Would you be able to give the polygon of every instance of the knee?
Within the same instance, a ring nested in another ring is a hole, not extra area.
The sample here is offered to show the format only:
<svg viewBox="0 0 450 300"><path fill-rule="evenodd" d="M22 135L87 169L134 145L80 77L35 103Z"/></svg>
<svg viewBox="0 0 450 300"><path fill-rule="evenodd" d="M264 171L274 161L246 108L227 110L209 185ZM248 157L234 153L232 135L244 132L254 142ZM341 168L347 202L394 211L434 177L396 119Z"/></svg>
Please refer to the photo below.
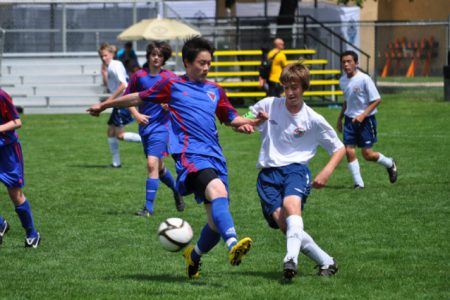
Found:
<svg viewBox="0 0 450 300"><path fill-rule="evenodd" d="M375 161L377 160L379 155L375 152L371 150L363 149L362 152L362 156L363 156L365 160L370 161Z"/></svg>

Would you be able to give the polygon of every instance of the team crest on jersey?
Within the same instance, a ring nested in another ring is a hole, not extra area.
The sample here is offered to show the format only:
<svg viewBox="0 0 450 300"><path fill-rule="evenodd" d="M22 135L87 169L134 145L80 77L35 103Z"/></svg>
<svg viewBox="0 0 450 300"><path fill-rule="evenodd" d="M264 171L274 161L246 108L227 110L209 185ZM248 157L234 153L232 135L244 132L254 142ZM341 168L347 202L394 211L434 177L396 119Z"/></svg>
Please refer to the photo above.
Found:
<svg viewBox="0 0 450 300"><path fill-rule="evenodd" d="M216 94L212 91L208 91L207 94L211 101L214 101L212 102L216 101Z"/></svg>
<svg viewBox="0 0 450 300"><path fill-rule="evenodd" d="M294 137L299 138L303 136L306 130L304 128L300 127L299 127L295 129L294 132Z"/></svg>

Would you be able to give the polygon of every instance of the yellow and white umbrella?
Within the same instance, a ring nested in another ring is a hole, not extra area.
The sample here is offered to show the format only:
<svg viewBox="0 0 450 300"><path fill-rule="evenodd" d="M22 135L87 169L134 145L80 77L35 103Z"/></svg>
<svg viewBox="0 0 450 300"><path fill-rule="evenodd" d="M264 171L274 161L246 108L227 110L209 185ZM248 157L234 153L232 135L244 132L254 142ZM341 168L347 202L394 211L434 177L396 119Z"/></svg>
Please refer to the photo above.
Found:
<svg viewBox="0 0 450 300"><path fill-rule="evenodd" d="M131 26L117 36L118 40L126 41L145 40L169 40L184 39L196 35L202 35L199 31L190 26L175 19L154 18L156 19L145 19Z"/></svg>

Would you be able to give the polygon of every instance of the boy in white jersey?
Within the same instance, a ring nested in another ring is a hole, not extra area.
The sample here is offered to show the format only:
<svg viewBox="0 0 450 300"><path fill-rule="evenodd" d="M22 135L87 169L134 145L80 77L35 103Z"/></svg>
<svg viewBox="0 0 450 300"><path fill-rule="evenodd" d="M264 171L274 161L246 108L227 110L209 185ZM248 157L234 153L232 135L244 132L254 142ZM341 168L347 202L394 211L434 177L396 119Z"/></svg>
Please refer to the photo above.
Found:
<svg viewBox="0 0 450 300"><path fill-rule="evenodd" d="M257 181L257 189L261 202L263 213L270 227L275 229L279 228L287 237L287 253L284 259L283 274L287 280L293 279L297 272L298 256L300 251L317 263L320 267L318 275L327 276L335 274L338 270L335 260L321 249L303 229L302 210L311 187L320 188L325 186L330 176L345 154L345 149L334 130L322 116L318 114L305 104L303 100L303 94L309 87L309 70L303 65L299 63L287 65L281 75L280 79L285 91L285 97L280 98L274 97L265 98L249 108L252 115L265 114L268 120L257 127L261 134L261 147L258 160L257 167L261 169ZM331 156L330 160L313 180L311 174L308 168L308 162L314 156L319 145L323 147Z"/></svg>
<svg viewBox="0 0 450 300"><path fill-rule="evenodd" d="M112 156L112 167L117 168L121 167L121 162L120 157L118 140L122 140L130 142L142 142L139 134L131 132L125 132L124 127L126 125L133 121L131 114L127 109L122 109L114 108L108 123L108 131L107 129L108 142ZM112 94L107 100L116 98L122 95L127 86L128 76L122 62L113 59L115 52L115 47L106 43L103 43L98 50L99 56L105 66L107 66L106 73L107 77L106 82L109 90Z"/></svg>
<svg viewBox="0 0 450 300"><path fill-rule="evenodd" d="M395 183L397 179L397 167L394 159L384 156L382 153L373 151L372 146L377 140L377 125L375 115L377 111L377 107L382 100L375 85L369 76L357 69L358 63L358 55L353 51L346 51L341 54L341 62L344 73L340 80L340 86L344 94L344 102L337 123L337 128L339 132L343 132L343 137L349 169L353 177L355 190L364 188L364 183L360 171L360 169L355 150L356 146L360 148L364 159L368 161L373 161L387 168L390 183ZM341 119L345 116L344 127Z"/></svg>

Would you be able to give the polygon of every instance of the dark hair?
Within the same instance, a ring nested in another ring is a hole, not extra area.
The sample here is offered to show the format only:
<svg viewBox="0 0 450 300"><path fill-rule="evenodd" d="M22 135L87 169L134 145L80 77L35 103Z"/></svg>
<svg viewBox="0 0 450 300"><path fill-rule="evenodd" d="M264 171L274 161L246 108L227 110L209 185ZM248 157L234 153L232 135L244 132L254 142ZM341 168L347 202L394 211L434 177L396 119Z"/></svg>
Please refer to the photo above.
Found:
<svg viewBox="0 0 450 300"><path fill-rule="evenodd" d="M341 62L344 56L350 56L348 55L352 56L356 64L357 62L358 64L358 55L355 51L349 50L348 50L341 53L340 58Z"/></svg>
<svg viewBox="0 0 450 300"><path fill-rule="evenodd" d="M126 48L132 48L133 44L132 46L132 42L129 41L125 43L124 46Z"/></svg>
<svg viewBox="0 0 450 300"><path fill-rule="evenodd" d="M208 40L204 39L199 36L194 36L189 38L185 41L185 42L182 49L182 55L183 63L185 60L191 63L195 60L198 54L203 51L208 51L213 57L214 49Z"/></svg>
<svg viewBox="0 0 450 300"><path fill-rule="evenodd" d="M147 61L149 61L149 57L153 50L158 49L161 53L164 59L162 66L163 65L164 65L166 61L170 58L172 54L172 50L170 46L167 42L166 42L155 41L148 44L146 50L146 55Z"/></svg>
<svg viewBox="0 0 450 300"><path fill-rule="evenodd" d="M304 65L300 63L293 63L288 65L283 69L283 70L280 77L280 81L283 85L288 83L292 81L296 81L300 83L302 87L303 91L305 91L309 88L310 84L310 73L308 68Z"/></svg>

